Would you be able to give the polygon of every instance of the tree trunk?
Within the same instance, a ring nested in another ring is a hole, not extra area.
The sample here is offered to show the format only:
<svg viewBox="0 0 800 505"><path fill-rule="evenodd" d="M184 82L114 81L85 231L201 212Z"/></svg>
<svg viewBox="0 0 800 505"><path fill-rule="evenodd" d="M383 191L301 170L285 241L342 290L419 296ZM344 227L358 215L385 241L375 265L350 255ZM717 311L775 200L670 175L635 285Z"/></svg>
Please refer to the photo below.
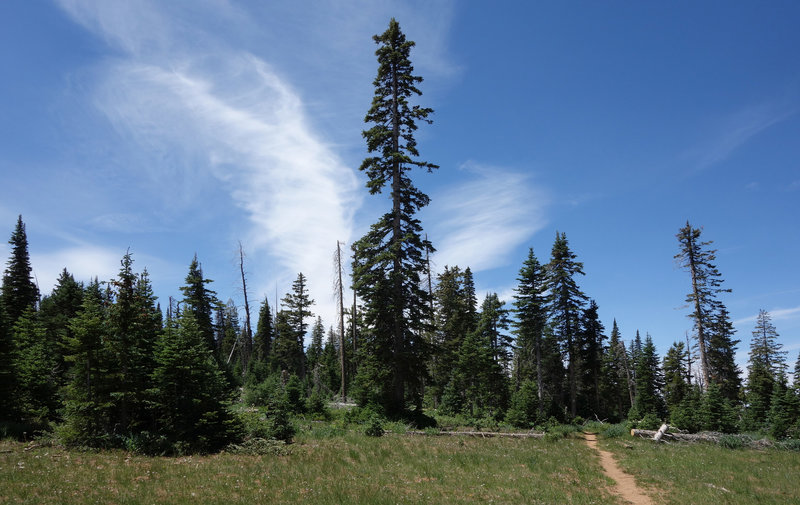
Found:
<svg viewBox="0 0 800 505"><path fill-rule="evenodd" d="M624 342L620 341L621 351L622 351L623 365L625 369L626 376L630 401L630 405L633 406L635 398L634 391L632 387L632 383L630 373L627 357L627 352L625 348Z"/></svg>
<svg viewBox="0 0 800 505"><path fill-rule="evenodd" d="M714 433L699 433L695 434L673 433L668 433L664 432L662 436L663 439L670 440L685 441L696 442L700 441L717 443L720 439L720 434ZM655 439L654 437L657 435L658 431L651 430L631 429L631 436L635 437Z"/></svg>
<svg viewBox="0 0 800 505"><path fill-rule="evenodd" d="M337 264L338 284L339 316L340 363L341 373L341 396L342 402L346 401L346 364L345 353L346 353L344 335L344 317L343 294L342 271L341 252L340 243L337 239L337 253L336 260Z"/></svg>
<svg viewBox="0 0 800 505"><path fill-rule="evenodd" d="M402 319L404 306L402 283L403 279L402 273L401 210L401 168L399 159L395 156L392 161L393 170L392 177L392 193L393 209L392 238L390 248L394 248L392 276L393 284L394 322L393 348L394 362L393 393L394 407L398 412L403 410L405 397L405 365L403 357L404 340ZM392 120L393 154L399 153L400 120L398 106L399 95L397 68L392 65Z"/></svg>
<svg viewBox="0 0 800 505"><path fill-rule="evenodd" d="M537 331L537 335L535 337L535 359L536 363L537 385L538 407L539 418L542 419L544 412L544 407L543 400L544 402L543 389L543 374L541 360L541 340L542 338L541 331Z"/></svg>
<svg viewBox="0 0 800 505"><path fill-rule="evenodd" d="M242 376L244 380L247 373L248 367L252 352L252 332L250 320L250 314L245 275L243 264L243 260L244 256L242 244L239 241L240 265L240 270L242 281L242 286L244 298L245 318L245 341L242 347Z"/></svg>
<svg viewBox="0 0 800 505"><path fill-rule="evenodd" d="M692 281L692 286L695 305L695 321L697 328L697 337L698 343L700 364L703 381L702 388L705 389L709 386L709 376L705 340L705 317L702 308L698 284L696 259L694 255L694 239L691 235L691 230L688 236L688 245L687 249Z"/></svg>

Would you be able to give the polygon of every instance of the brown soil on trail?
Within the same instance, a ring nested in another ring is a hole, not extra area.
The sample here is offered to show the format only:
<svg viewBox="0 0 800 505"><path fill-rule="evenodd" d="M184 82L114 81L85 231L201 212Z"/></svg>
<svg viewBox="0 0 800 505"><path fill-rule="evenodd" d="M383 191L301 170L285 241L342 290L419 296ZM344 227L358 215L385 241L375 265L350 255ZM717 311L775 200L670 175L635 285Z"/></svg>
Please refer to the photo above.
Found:
<svg viewBox="0 0 800 505"><path fill-rule="evenodd" d="M615 481L616 485L611 489L612 493L635 505L653 505L652 499L648 496L637 486L633 477L620 469L610 452L598 448L596 435L586 433L585 436L586 443L600 455L601 465L606 475Z"/></svg>

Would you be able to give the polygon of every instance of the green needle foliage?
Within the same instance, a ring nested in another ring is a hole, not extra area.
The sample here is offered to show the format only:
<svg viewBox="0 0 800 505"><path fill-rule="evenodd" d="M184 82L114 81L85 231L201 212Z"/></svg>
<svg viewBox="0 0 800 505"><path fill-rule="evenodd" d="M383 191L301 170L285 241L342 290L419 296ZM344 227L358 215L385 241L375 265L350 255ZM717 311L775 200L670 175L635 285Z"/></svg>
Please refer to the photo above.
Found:
<svg viewBox="0 0 800 505"><path fill-rule="evenodd" d="M155 369L152 375L152 388L149 392L154 409L156 422L156 432L160 441L155 443L153 449L177 453L210 452L216 451L240 437L242 428L228 409L230 402L226 380L207 347L203 331L191 311L184 311L176 321L162 332L155 349Z"/></svg>
<svg viewBox="0 0 800 505"><path fill-rule="evenodd" d="M391 192L391 209L372 225L368 233L354 244L353 277L355 291L365 303L364 321L366 328L362 350L363 360L359 367L355 393L361 403L375 403L394 415L404 412L408 404L421 408L423 379L427 376L426 363L429 352L424 336L429 329L430 315L429 294L420 287L421 278L427 273L425 255L433 249L427 239L423 239L421 223L415 216L416 212L429 203L429 198L412 184L408 172L415 166L431 171L436 165L420 160L414 135L418 121L431 122L428 118L433 110L409 103L410 98L421 93L417 86L423 79L415 75L409 56L414 43L407 40L396 20L392 19L387 30L373 38L377 44L378 74L374 82L375 90L371 106L364 120L373 126L363 132L369 153L376 153L364 160L360 168L368 177L367 186L371 194L380 193L388 184Z"/></svg>

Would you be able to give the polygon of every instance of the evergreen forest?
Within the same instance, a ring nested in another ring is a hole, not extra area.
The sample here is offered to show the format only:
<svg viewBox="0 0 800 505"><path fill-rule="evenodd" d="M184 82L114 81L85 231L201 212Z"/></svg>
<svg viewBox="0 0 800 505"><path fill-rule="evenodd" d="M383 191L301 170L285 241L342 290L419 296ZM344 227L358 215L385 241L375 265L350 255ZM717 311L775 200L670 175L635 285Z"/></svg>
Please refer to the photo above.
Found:
<svg viewBox="0 0 800 505"><path fill-rule="evenodd" d="M493 292L479 299L470 265L448 265L434 273L429 258L435 250L417 214L431 201L414 183L415 176L434 176L438 165L423 158L415 137L418 127L431 124L433 110L419 103L423 78L416 75L410 58L413 46L393 19L385 32L374 37L378 67L363 134L368 154L359 169L367 176L367 191L385 206L366 233L347 250L336 244L337 321L324 321L316 313L306 276L299 271L279 303L249 299L241 249L242 308L216 291L197 254L189 262L184 282L167 301L156 298L147 268L139 268L130 251L121 257L117 276L111 279L78 280L65 267L52 291L43 294L34 280L24 216L9 225L10 256L5 264L0 295L0 436L24 438L47 432L67 446L126 449L148 454L210 453L251 438L292 440L295 416L326 418L332 406L356 404L352 415L374 420L399 420L419 428L432 427L444 416L461 419L465 425L508 427L521 430L556 424L595 420L654 430L664 422L687 432L758 433L777 439L800 439L800 356L792 362L768 311L760 311L747 341L734 327L724 299L732 296L717 268L714 244L691 222L676 226L675 248L663 261L677 261L686 280L685 310L693 325L693 334L678 339L667 349L657 349L649 334L622 335L616 320L601 322L598 304L580 287L585 267L563 231L555 234L550 252L530 250L518 269L513 297L505 301ZM735 362L736 350L750 342L746 371ZM354 300L343 297L344 287L352 287Z"/></svg>

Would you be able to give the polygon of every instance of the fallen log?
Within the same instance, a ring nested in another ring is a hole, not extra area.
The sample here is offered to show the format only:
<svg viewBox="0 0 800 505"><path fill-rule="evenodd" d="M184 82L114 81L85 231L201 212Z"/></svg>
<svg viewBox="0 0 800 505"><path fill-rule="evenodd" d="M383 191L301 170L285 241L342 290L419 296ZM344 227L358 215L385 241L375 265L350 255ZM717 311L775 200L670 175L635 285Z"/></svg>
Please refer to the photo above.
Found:
<svg viewBox="0 0 800 505"><path fill-rule="evenodd" d="M705 433L690 434L680 433L666 433L666 432L662 434L662 439L689 441L696 442L700 441L718 443L720 438L720 434L707 432ZM631 436L645 438L655 438L658 432L653 430L631 429Z"/></svg>
<svg viewBox="0 0 800 505"><path fill-rule="evenodd" d="M536 432L521 433L499 432L469 431L407 431L406 434L413 435L453 436L466 436L486 438L497 437L524 438L543 438L545 434Z"/></svg>
<svg viewBox="0 0 800 505"><path fill-rule="evenodd" d="M659 429L655 435L654 434L653 440L657 442L660 441L663 436L666 432L668 428L668 426L665 422Z"/></svg>

